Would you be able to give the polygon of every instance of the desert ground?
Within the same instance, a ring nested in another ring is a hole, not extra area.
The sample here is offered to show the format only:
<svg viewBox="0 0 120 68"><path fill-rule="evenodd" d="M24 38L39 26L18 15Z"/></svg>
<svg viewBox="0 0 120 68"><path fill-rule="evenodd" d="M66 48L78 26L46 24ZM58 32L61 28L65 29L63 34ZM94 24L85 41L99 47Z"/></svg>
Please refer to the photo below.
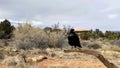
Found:
<svg viewBox="0 0 120 68"><path fill-rule="evenodd" d="M68 46L64 48L49 48L43 49L45 50L34 48L36 49L23 50L21 49L19 50L13 47L9 46L1 46L0 49L0 68L107 68L99 59L94 56L79 52L75 52L65 53L64 50L68 49L72 49L70 48L72 47ZM115 46L114 47L112 46L106 46L111 44L105 41L96 40L98 41L94 41L97 44L102 44L101 46L103 47L96 49L92 49L98 45L92 46L90 46L93 45L93 41L84 41L81 42L83 47L84 48L91 49L99 52L110 62L114 64L119 68L120 66L120 48ZM91 44L92 45L87 46L84 45L88 45L86 44Z"/></svg>

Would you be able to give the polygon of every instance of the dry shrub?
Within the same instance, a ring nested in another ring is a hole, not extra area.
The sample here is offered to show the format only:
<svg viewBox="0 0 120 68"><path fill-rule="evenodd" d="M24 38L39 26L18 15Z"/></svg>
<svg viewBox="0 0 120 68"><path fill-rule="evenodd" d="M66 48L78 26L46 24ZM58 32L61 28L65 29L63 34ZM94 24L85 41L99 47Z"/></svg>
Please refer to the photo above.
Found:
<svg viewBox="0 0 120 68"><path fill-rule="evenodd" d="M117 45L116 46L120 47L120 39L118 40L114 40L110 43L113 45Z"/></svg>
<svg viewBox="0 0 120 68"><path fill-rule="evenodd" d="M104 50L116 51L120 52L120 47L115 45L103 45L101 49Z"/></svg>
<svg viewBox="0 0 120 68"><path fill-rule="evenodd" d="M65 40L64 41L64 36L62 32L50 32L49 36L50 42L53 47L56 47L61 48Z"/></svg>
<svg viewBox="0 0 120 68"><path fill-rule="evenodd" d="M82 41L82 43L81 44L85 47L92 49L97 49L101 48L101 44L93 42L87 41Z"/></svg>
<svg viewBox="0 0 120 68"><path fill-rule="evenodd" d="M89 43L88 48L98 49L101 48L101 45L96 43L92 43L94 44L90 44Z"/></svg>
<svg viewBox="0 0 120 68"><path fill-rule="evenodd" d="M35 64L31 64L27 63L26 64L24 59L21 55L17 55L15 56L11 56L13 57L9 56L7 57L0 63L3 65L12 66L12 68L40 68Z"/></svg>
<svg viewBox="0 0 120 68"><path fill-rule="evenodd" d="M39 48L46 48L49 44L49 38L46 34L42 29L33 27L29 24L25 23L27 24L21 25L14 31L15 38L16 44L15 42L16 45L15 46L19 49L24 49Z"/></svg>
<svg viewBox="0 0 120 68"><path fill-rule="evenodd" d="M4 60L5 56L4 55L0 53L0 62Z"/></svg>
<svg viewBox="0 0 120 68"><path fill-rule="evenodd" d="M29 24L25 23L27 24L21 25L17 28L16 29L14 32L15 38L14 37L15 43L15 47L19 49L27 49L38 48L45 49L43 48L54 47L61 47L64 41L64 37L62 32L56 32L52 31L54 32L50 32L48 33L43 30L44 29L34 27Z"/></svg>
<svg viewBox="0 0 120 68"><path fill-rule="evenodd" d="M10 57L12 56L9 57L9 56L5 58L2 62L2 64L7 65L13 66L21 63L25 63L25 61L23 57L19 55L15 56Z"/></svg>
<svg viewBox="0 0 120 68"><path fill-rule="evenodd" d="M0 39L0 46L6 46L10 44L8 43L9 41L5 39Z"/></svg>

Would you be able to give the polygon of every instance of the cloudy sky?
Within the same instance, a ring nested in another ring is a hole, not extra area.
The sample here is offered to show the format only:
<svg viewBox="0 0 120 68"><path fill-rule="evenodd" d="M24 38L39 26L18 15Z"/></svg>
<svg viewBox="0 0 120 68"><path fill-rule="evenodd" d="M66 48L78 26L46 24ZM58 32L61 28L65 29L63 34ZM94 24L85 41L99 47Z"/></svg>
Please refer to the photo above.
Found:
<svg viewBox="0 0 120 68"><path fill-rule="evenodd" d="M44 25L50 26L59 22L61 26L62 25L69 25L75 28L95 29L98 28L103 31L108 30L120 30L120 0L0 0L0 20L7 19L15 23L23 23L24 21L28 21L34 25L41 26L46 26Z"/></svg>

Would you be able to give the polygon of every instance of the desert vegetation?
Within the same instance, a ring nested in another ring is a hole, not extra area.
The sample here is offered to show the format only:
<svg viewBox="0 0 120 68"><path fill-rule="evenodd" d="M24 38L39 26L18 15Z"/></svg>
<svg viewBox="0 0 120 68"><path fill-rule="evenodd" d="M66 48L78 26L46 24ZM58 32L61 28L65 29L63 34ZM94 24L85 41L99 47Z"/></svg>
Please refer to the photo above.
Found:
<svg viewBox="0 0 120 68"><path fill-rule="evenodd" d="M7 39L11 38L13 30L15 29L15 27L11 25L11 23L6 19L0 23L0 39Z"/></svg>
<svg viewBox="0 0 120 68"><path fill-rule="evenodd" d="M120 37L120 31L107 31L103 32L98 29L95 29L93 32L92 28L89 32L84 32L80 34L81 38L81 39L85 40L96 39L100 38L104 39L111 40L119 39Z"/></svg>
<svg viewBox="0 0 120 68"><path fill-rule="evenodd" d="M63 50L66 49L71 49L67 41L67 33L68 33L70 28L69 27L65 27L62 29L59 28L59 24L56 24L51 27L39 28L41 27L35 27L27 23L19 25L19 26L15 28L15 27L11 25L11 23L7 20L5 20L0 23L0 65L4 67L1 68L40 68L40 67L44 68L58 68L71 68L75 66L75 68L80 68L80 66L82 66L82 68L88 68L80 65L76 66L75 64L81 63L82 65L82 62L89 61L89 63L97 63L99 64L95 67L104 68L105 68L94 56L88 55L81 53L64 53ZM98 29L94 30L96 31L91 30L88 32L84 33L80 33L80 37L81 43L83 48L86 48L98 51L110 61L114 63L118 66L120 66L120 41L119 36L120 38L120 32L117 32L107 31L104 33ZM41 59L41 55L49 57L50 58L46 61L44 63ZM58 59L53 62L52 62L51 59ZM92 67L92 65L89 65L88 64L89 68L93 68ZM72 63L76 63L72 65L74 66L69 67ZM43 66L46 64L49 66L47 67ZM56 66L54 62L58 63L57 64L57 66ZM33 61L33 57L35 62L31 62ZM98 64L94 64L93 66L97 65ZM63 64L61 64L59 63L63 62ZM49 63L53 63L50 65ZM39 62L36 61L39 60ZM58 62L55 61L59 60L58 61ZM40 57L40 61L39 59ZM83 65L85 65L84 63ZM38 59L35 59L36 58Z"/></svg>

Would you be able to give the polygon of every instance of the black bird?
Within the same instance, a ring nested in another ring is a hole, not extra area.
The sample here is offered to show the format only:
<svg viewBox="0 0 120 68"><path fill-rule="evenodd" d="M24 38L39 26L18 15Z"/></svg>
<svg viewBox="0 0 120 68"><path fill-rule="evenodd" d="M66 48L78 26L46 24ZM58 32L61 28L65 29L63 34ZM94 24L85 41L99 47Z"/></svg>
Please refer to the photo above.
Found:
<svg viewBox="0 0 120 68"><path fill-rule="evenodd" d="M71 48L76 47L74 48L78 47L82 48L82 47L80 43L80 41L78 36L75 32L74 29L71 29L69 34L68 35L68 43L73 47Z"/></svg>

